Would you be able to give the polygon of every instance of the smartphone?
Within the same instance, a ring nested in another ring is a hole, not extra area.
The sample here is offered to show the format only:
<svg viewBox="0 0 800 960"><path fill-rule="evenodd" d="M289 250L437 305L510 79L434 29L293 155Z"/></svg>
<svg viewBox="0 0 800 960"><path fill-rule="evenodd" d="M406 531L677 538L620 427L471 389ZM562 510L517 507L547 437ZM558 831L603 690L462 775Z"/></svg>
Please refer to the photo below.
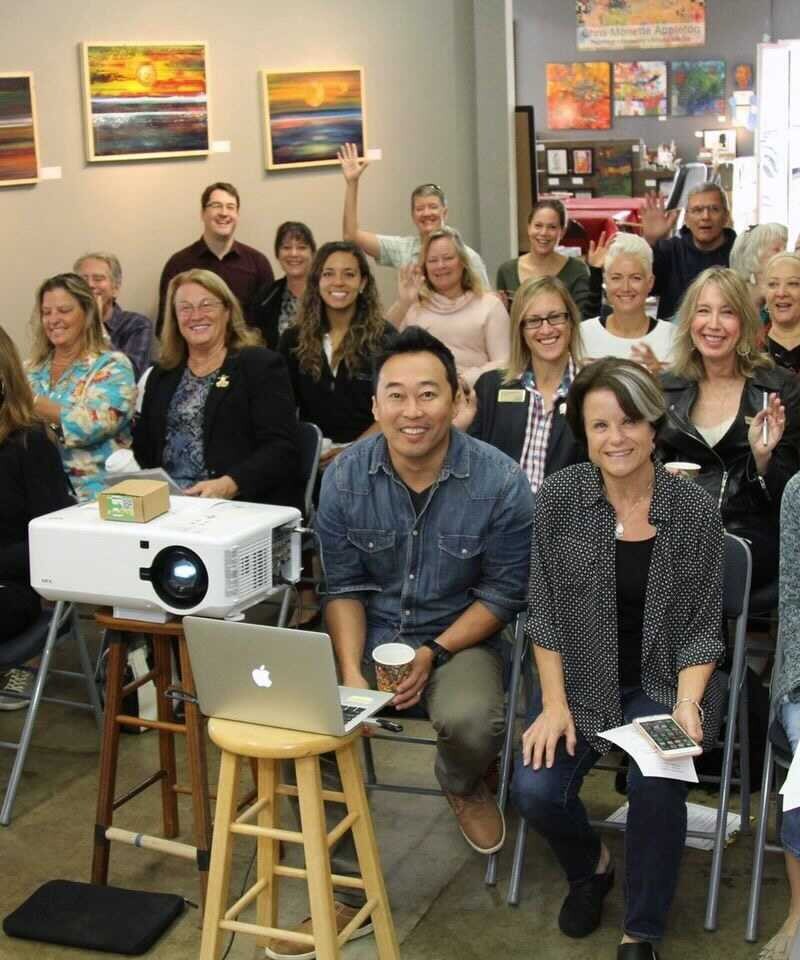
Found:
<svg viewBox="0 0 800 960"><path fill-rule="evenodd" d="M674 719L670 714L661 714L634 719L633 723L637 729L655 748L665 759L676 759L682 757L698 755L702 753L702 747L693 740Z"/></svg>

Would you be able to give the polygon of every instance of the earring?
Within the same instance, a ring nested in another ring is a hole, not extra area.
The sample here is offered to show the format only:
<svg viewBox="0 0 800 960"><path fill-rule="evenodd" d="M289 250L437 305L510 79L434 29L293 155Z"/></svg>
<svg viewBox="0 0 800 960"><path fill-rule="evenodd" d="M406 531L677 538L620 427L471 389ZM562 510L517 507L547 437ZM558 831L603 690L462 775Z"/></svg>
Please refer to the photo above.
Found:
<svg viewBox="0 0 800 960"><path fill-rule="evenodd" d="M741 342L736 348L737 355L743 358L749 357L751 353L751 349L749 345L745 345L743 350Z"/></svg>

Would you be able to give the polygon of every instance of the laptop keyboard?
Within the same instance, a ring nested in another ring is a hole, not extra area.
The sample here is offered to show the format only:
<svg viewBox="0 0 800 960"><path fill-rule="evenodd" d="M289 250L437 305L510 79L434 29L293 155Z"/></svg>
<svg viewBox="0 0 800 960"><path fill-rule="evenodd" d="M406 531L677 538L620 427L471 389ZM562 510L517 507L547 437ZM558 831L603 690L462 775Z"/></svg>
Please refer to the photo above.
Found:
<svg viewBox="0 0 800 960"><path fill-rule="evenodd" d="M363 707L341 704L343 719L345 724L357 717L363 712Z"/></svg>

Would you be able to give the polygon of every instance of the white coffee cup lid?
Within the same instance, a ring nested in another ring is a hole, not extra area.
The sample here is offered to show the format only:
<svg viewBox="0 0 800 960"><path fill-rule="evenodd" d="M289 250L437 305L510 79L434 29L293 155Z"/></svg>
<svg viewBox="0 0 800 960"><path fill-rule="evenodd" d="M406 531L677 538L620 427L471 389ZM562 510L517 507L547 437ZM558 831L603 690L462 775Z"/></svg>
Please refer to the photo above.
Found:
<svg viewBox="0 0 800 960"><path fill-rule="evenodd" d="M380 645L376 647L372 654L373 659L377 662L387 666L397 666L404 665L411 662L415 656L415 649L408 644L393 642Z"/></svg>
<svg viewBox="0 0 800 960"><path fill-rule="evenodd" d="M105 465L105 469L111 473L117 473L138 471L140 468L131 449L123 448L115 451L106 458Z"/></svg>
<svg viewBox="0 0 800 960"><path fill-rule="evenodd" d="M701 465L693 462L682 462L676 461L664 464L665 469L669 469L685 471L698 472L701 470Z"/></svg>

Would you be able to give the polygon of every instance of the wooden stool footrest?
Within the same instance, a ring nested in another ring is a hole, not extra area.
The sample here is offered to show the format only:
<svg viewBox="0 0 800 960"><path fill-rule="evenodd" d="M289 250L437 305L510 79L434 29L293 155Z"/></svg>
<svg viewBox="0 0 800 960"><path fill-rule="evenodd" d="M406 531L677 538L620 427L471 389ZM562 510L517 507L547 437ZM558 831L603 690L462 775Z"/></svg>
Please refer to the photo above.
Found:
<svg viewBox="0 0 800 960"><path fill-rule="evenodd" d="M128 802L133 799L154 784L159 782L167 776L167 772L162 768L150 776L133 787L120 797L113 799L112 804L112 810L115 811Z"/></svg>
<svg viewBox="0 0 800 960"><path fill-rule="evenodd" d="M331 879L333 886L344 887L364 890L365 886L363 879L360 877L334 874L331 874ZM281 865L276 865L273 869L274 876L281 876L294 879L307 879L307 871L302 868L298 868Z"/></svg>
<svg viewBox="0 0 800 960"><path fill-rule="evenodd" d="M340 947L348 941L357 928L361 926L367 918L371 916L377 905L377 899L374 898L367 901L364 905L341 932L338 936L338 944Z"/></svg>
<svg viewBox="0 0 800 960"><path fill-rule="evenodd" d="M152 720L136 716L122 715L117 715L115 719L116 723L120 725L136 727L142 727L182 734L186 733L186 725L167 721Z"/></svg>
<svg viewBox="0 0 800 960"><path fill-rule="evenodd" d="M294 931L231 920L221 920L218 925L221 929L233 932L249 934L258 937L266 937L280 939L284 939L304 945L314 946L314 937L309 934L302 934Z"/></svg>
<svg viewBox="0 0 800 960"><path fill-rule="evenodd" d="M341 819L331 831L327 835L327 842L329 849L339 840L344 833L348 831L359 818L358 812L351 812Z"/></svg>
<svg viewBox="0 0 800 960"><path fill-rule="evenodd" d="M343 792L321 789L321 795L324 801L340 803L344 804L346 800ZM282 796L293 797L298 797L298 787L285 784L279 784L276 788L276 793Z"/></svg>
<svg viewBox="0 0 800 960"><path fill-rule="evenodd" d="M108 827L105 831L105 837L110 841L123 842L136 847L153 850L193 861L197 861L197 847L185 843L154 836L113 827Z"/></svg>
<svg viewBox="0 0 800 960"><path fill-rule="evenodd" d="M254 819L269 803L269 798L262 798L264 799L257 800L248 807L236 818L235 823L239 824L243 824Z"/></svg>
<svg viewBox="0 0 800 960"><path fill-rule="evenodd" d="M229 828L230 832L243 835L259 837L293 843L303 843L303 834L299 832L280 829L276 828L260 827L256 825L246 824L232 823Z"/></svg>
<svg viewBox="0 0 800 960"><path fill-rule="evenodd" d="M267 878L260 879L248 889L239 900L234 903L224 914L224 919L227 920L235 919L241 911L251 903L267 887Z"/></svg>

